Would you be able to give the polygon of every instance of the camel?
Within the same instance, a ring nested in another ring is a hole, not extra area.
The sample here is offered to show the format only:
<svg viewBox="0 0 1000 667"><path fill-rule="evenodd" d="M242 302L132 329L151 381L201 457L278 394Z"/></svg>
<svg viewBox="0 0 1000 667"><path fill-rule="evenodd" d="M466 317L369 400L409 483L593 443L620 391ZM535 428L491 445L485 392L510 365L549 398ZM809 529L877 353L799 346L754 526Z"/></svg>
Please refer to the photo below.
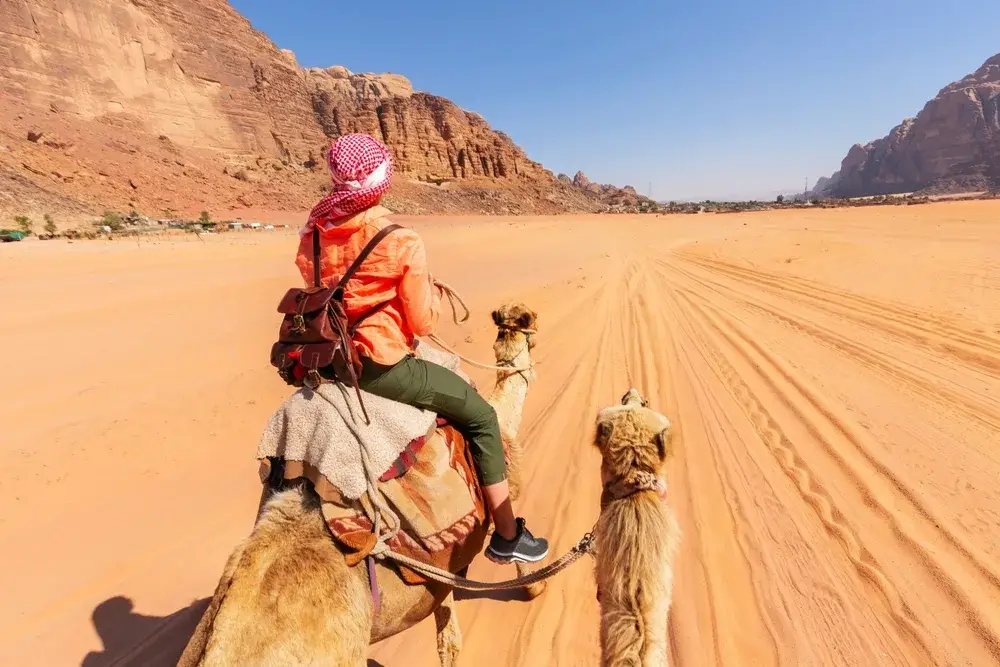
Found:
<svg viewBox="0 0 1000 667"><path fill-rule="evenodd" d="M607 408L598 413L595 443L602 456L601 476L604 487L601 499L601 511L595 531L597 549L595 570L601 619L600 638L602 667L666 667L668 663L668 619L672 596L673 558L680 542L680 529L673 511L663 500L667 489L660 472L671 455L670 420L647 407L647 403L633 387L623 398L620 405Z"/></svg>
<svg viewBox="0 0 1000 667"><path fill-rule="evenodd" d="M379 560L374 567L382 602L376 614L365 564L350 568L322 518L319 497L307 483L268 495L265 488L254 529L230 555L212 600L180 659L179 667L242 667L317 664L344 667L366 665L367 646L408 629L433 613L436 621L438 654L443 667L454 667L461 649L462 639L452 587L437 583L405 584L395 566ZM497 413L509 456L508 477L512 501L520 494L523 447L516 440L528 388L534 378L531 361L537 315L521 304L505 305L491 314L499 332L493 347L498 366L511 366L512 371L499 370L489 402ZM525 589L532 599L543 592L544 584L533 584ZM528 573L528 567L517 563L519 577ZM432 438L443 437L439 428Z"/></svg>

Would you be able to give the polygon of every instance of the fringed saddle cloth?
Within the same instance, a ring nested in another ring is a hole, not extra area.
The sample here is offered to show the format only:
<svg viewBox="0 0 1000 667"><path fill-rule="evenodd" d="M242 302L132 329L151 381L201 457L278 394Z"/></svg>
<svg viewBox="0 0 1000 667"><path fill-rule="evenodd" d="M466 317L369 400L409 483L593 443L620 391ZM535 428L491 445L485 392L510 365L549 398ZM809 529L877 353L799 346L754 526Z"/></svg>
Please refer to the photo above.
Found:
<svg viewBox="0 0 1000 667"><path fill-rule="evenodd" d="M362 392L372 422L367 427L361 419L355 393L335 384L323 384L314 392L306 387L293 394L270 419L257 450L262 484L271 474L268 457L284 458L284 480L309 479L322 501L322 511L331 532L352 566L364 560L376 542L364 508L371 508L360 452L360 440L365 439L373 466L380 473L379 488L400 520L402 529L387 544L398 553L452 572L469 565L484 546L489 520L473 460L463 435L432 413ZM457 358L423 344L417 348L417 357L440 364L462 375ZM424 583L427 579L403 565L399 567L405 582L412 584Z"/></svg>

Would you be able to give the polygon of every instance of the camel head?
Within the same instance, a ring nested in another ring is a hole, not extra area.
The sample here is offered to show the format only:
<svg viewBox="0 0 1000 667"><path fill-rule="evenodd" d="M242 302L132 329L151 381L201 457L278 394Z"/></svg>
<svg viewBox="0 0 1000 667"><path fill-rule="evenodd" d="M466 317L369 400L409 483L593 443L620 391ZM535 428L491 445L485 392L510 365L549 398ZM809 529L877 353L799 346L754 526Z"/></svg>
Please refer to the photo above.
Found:
<svg viewBox="0 0 1000 667"><path fill-rule="evenodd" d="M627 393L621 398L621 405L631 407L631 406L648 407L648 401L642 397L638 390L633 387L629 389Z"/></svg>
<svg viewBox="0 0 1000 667"><path fill-rule="evenodd" d="M516 367L525 367L531 363L530 352L535 346L537 314L522 304L504 304L492 312L492 318L498 329L497 339L494 343L494 351L498 365L508 365ZM531 372L526 375L527 379L533 379L535 373Z"/></svg>
<svg viewBox="0 0 1000 667"><path fill-rule="evenodd" d="M636 389L632 388L621 398L621 404L599 411L596 422L595 444L602 456L602 481L607 489L610 484L623 489L637 488L641 491L660 480L661 470L671 455L671 422L667 417L649 408L648 403Z"/></svg>

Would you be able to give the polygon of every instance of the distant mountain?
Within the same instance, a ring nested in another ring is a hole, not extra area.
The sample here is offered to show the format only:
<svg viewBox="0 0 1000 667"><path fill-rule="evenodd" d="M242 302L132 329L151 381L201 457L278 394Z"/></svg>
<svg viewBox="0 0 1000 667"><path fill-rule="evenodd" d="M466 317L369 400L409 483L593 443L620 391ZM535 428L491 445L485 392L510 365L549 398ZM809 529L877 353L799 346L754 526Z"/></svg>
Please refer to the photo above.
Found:
<svg viewBox="0 0 1000 667"><path fill-rule="evenodd" d="M302 69L292 52L280 49L224 0L2 0L0 12L0 214L32 214L131 209L154 213L255 208L270 210L307 210L330 185L323 154L331 138L350 132L367 132L383 140L393 151L398 172L386 203L399 212L554 213L568 211L602 211L629 205L633 192L579 187L561 181L480 116L438 96L413 90L409 80L397 74L355 74L342 67Z"/></svg>
<svg viewBox="0 0 1000 667"><path fill-rule="evenodd" d="M936 193L989 190L1000 187L1000 54L989 59L974 73L945 87L913 118L906 118L886 136L864 145L855 144L843 160L839 171L828 179L821 179L813 189L816 194L840 197L850 197L913 192Z"/></svg>

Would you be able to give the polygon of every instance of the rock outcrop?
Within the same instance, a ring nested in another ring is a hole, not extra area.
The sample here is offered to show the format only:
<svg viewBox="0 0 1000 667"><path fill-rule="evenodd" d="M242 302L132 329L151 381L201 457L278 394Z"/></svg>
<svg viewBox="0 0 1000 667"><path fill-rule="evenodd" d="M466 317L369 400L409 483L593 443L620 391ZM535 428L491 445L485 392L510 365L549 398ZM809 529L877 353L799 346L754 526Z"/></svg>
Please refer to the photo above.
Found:
<svg viewBox="0 0 1000 667"><path fill-rule="evenodd" d="M399 171L421 180L436 181L482 177L501 179L529 178L535 180L549 178L541 166L531 160L505 134L493 130L480 115L463 110L447 99L414 91L409 81L400 75L353 74L341 66L327 69L311 69L305 72L316 118L329 137L351 132L364 132L380 138L392 149Z"/></svg>
<svg viewBox="0 0 1000 667"><path fill-rule="evenodd" d="M397 74L355 74L342 67L302 69L291 51L280 50L224 0L3 0L0 13L0 171L32 191L31 201L44 208L44 192L62 207L74 200L83 209L124 208L178 212L245 208L302 209L310 207L329 183L323 159L330 137L359 130L383 139L392 150L398 165L392 196L399 209L423 212L450 211L541 213L606 210L604 186L579 187L558 178L528 157L506 134L492 129L483 118L443 98L414 90L409 80Z"/></svg>
<svg viewBox="0 0 1000 667"><path fill-rule="evenodd" d="M231 153L264 154L287 159L322 143L323 137L312 116L311 102L297 65L222 0L111 0L72 2L65 0L5 0L0 7L0 96L88 120L126 116L154 136L165 135L177 144Z"/></svg>
<svg viewBox="0 0 1000 667"><path fill-rule="evenodd" d="M619 187L612 185L591 182L582 171L578 171L572 179L562 173L557 177L561 182L570 184L576 189L598 198L604 211L624 213L643 212L658 210L659 206L655 201L645 196L641 195L630 185Z"/></svg>
<svg viewBox="0 0 1000 667"><path fill-rule="evenodd" d="M988 190L1000 186L1000 54L989 59L974 73L946 87L913 118L906 119L885 137L866 144L853 146L843 160L840 171L827 182L818 183L814 193L838 197L849 197L912 192L932 192Z"/></svg>

